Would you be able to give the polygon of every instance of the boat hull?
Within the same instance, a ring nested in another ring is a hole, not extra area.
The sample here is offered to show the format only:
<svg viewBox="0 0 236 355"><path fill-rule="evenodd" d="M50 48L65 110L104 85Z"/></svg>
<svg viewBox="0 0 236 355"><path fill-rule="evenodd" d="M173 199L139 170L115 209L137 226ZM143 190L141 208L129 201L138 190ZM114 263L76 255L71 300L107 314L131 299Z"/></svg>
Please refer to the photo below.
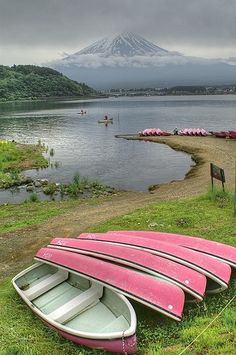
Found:
<svg viewBox="0 0 236 355"><path fill-rule="evenodd" d="M104 120L98 120L98 123L105 123L105 124L109 123L113 123L113 119L107 119L109 120L102 119Z"/></svg>
<svg viewBox="0 0 236 355"><path fill-rule="evenodd" d="M117 353L121 353L134 354L137 352L137 342L136 333L131 336L122 338L112 339L93 339L85 338L73 335L67 332L61 330L53 326L49 323L44 320L42 321L49 327L53 329L64 338L72 342L77 345L91 348L96 349Z"/></svg>
<svg viewBox="0 0 236 355"><path fill-rule="evenodd" d="M117 235L105 233L83 233L77 238L81 239L85 239L93 241L99 241L107 243L111 243L128 246L134 248L138 248L174 261L200 272L208 278L207 292L212 293L220 292L227 288L230 280L231 272L230 266L220 261L196 251L191 250L177 245L153 240L146 238L142 238L131 235L125 235L121 233Z"/></svg>
<svg viewBox="0 0 236 355"><path fill-rule="evenodd" d="M58 249L73 251L98 258L110 261L136 269L173 283L182 288L185 292L188 301L196 300L201 301L204 297L206 286L206 277L200 273L185 266L177 263L141 250L133 249L119 245L113 245L106 243L97 242L93 241L68 238L55 238L50 243L49 247L60 248Z"/></svg>
<svg viewBox="0 0 236 355"><path fill-rule="evenodd" d="M177 286L163 280L159 280L148 275L144 275L136 271L98 259L69 251L55 249L53 248L42 248L37 253L35 257L36 261L44 262L52 265L56 265L79 274L99 283L108 288L116 292L118 292L143 304L173 319L180 321L182 316L185 298L183 290Z"/></svg>
<svg viewBox="0 0 236 355"><path fill-rule="evenodd" d="M210 256L218 259L226 263L232 267L236 269L236 247L221 243L204 239L203 238L181 235L177 234L160 232L146 231L113 231L106 233L112 235L117 235L121 234L123 235L140 237L173 244L178 245L201 252Z"/></svg>
<svg viewBox="0 0 236 355"><path fill-rule="evenodd" d="M74 336L70 334L60 331L59 330L60 335L78 345L81 345L92 348L99 349L116 353L122 353L135 354L137 350L136 343L136 335L135 335L121 339L102 340L96 339L96 340L77 337Z"/></svg>

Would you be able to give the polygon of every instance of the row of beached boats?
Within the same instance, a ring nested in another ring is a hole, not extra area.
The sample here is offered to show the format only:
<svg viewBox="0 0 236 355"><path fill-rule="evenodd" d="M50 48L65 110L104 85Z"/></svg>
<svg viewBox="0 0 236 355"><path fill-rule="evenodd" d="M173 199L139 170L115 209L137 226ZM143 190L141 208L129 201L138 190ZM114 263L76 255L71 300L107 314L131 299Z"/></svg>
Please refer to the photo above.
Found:
<svg viewBox="0 0 236 355"><path fill-rule="evenodd" d="M219 293L227 288L232 277L232 269L236 270L236 248L228 245L199 238L167 233L146 231L111 231L106 233L83 233L77 238L55 238L47 246L40 249L35 256L36 263L13 278L12 282L17 292L32 310L36 314L47 324L64 337L78 344L113 352L121 352L131 354L137 351L136 330L137 323L135 311L128 298L135 300L166 316L178 321L182 318L185 302L202 301L206 294Z"/></svg>
<svg viewBox="0 0 236 355"><path fill-rule="evenodd" d="M138 135L142 137L143 136L167 136L171 135L171 133L160 129L161 128L147 128L142 131L138 132Z"/></svg>
<svg viewBox="0 0 236 355"><path fill-rule="evenodd" d="M210 135L205 129L201 128L187 128L180 130L178 133L178 135L187 136L208 136Z"/></svg>
<svg viewBox="0 0 236 355"><path fill-rule="evenodd" d="M221 131L217 132L211 131L212 132L208 132L212 135L218 138L227 138L236 139L236 131Z"/></svg>
<svg viewBox="0 0 236 355"><path fill-rule="evenodd" d="M202 128L185 128L179 131L176 128L173 133L168 132L159 128L147 128L142 131L138 132L139 137L152 136L169 136L175 134L173 135L188 136L199 136L201 137L212 136L220 138L227 138L236 139L236 131L221 131L217 132L209 131L209 132Z"/></svg>

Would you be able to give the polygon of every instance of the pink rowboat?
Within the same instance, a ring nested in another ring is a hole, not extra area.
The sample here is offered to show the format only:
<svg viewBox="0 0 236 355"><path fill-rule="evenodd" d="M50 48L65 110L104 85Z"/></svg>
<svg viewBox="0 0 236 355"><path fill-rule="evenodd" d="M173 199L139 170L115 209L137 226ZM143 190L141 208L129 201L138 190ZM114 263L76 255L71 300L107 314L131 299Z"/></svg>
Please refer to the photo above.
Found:
<svg viewBox="0 0 236 355"><path fill-rule="evenodd" d="M158 256L149 253L142 250L128 248L124 246L98 242L94 241L66 238L54 238L48 247L55 247L64 250L72 251L92 256L128 266L147 273L175 284L184 290L188 301L196 300L201 301L204 297L206 286L206 276L185 266Z"/></svg>
<svg viewBox="0 0 236 355"><path fill-rule="evenodd" d="M177 234L160 232L144 231L112 231L107 234L117 235L121 234L124 235L140 237L169 243L182 246L190 249L198 251L211 256L224 262L230 265L231 267L236 268L236 247L225 244L196 237L186 236Z"/></svg>
<svg viewBox="0 0 236 355"><path fill-rule="evenodd" d="M195 270L205 275L208 279L207 288L207 292L212 293L220 292L228 287L228 284L230 280L231 270L230 266L220 261L196 251L190 250L186 248L168 243L161 242L145 238L136 237L131 235L130 236L121 234L115 235L104 233L83 233L77 238L95 241L93 240L104 242L128 246L134 248L144 250L149 252L177 262Z"/></svg>
<svg viewBox="0 0 236 355"><path fill-rule="evenodd" d="M101 284L116 292L118 292L135 300L169 317L179 321L181 319L185 300L184 293L180 288L172 284L145 274L145 275L127 268L98 259L72 252L50 248L42 248L37 253L35 257L37 261L59 266L68 270L72 270L82 276L85 276L93 281Z"/></svg>
<svg viewBox="0 0 236 355"><path fill-rule="evenodd" d="M45 323L56 331L65 338L72 341L77 344L105 350L111 352L132 354L136 353L136 317L134 309L126 297L98 284L68 270L51 264L38 262L14 277L12 281L13 285L20 296L34 313Z"/></svg>

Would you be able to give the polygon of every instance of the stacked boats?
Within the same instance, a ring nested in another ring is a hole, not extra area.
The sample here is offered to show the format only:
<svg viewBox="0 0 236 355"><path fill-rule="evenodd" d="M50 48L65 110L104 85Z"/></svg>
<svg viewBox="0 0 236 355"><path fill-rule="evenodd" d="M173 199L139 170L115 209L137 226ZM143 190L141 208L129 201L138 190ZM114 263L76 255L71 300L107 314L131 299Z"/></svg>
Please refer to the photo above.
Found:
<svg viewBox="0 0 236 355"><path fill-rule="evenodd" d="M137 134L141 137L150 136L169 136L172 134L168 132L160 129L161 128L147 128Z"/></svg>
<svg viewBox="0 0 236 355"><path fill-rule="evenodd" d="M219 138L225 138L236 139L236 131L218 131L220 132L209 131L209 132L202 128L184 128L179 131L175 129L173 134L175 135L186 136L196 136L200 137L213 136ZM160 129L161 128L147 128L142 131L138 132L139 137L158 136L168 136L172 135L171 133Z"/></svg>
<svg viewBox="0 0 236 355"><path fill-rule="evenodd" d="M205 129L201 128L185 128L181 130L178 134L182 136L208 136L209 134Z"/></svg>
<svg viewBox="0 0 236 355"><path fill-rule="evenodd" d="M127 297L155 310L166 316L178 321L182 318L185 301L202 301L206 293L216 293L227 289L231 278L231 270L236 268L236 248L228 245L199 238L167 233L144 231L112 231L105 233L83 233L77 238L54 238L48 246L40 249L35 256L36 263L13 278L12 282L16 290L29 307L48 325L58 331L61 335L75 343L114 352L121 352L131 354L136 353L136 317L135 312Z"/></svg>

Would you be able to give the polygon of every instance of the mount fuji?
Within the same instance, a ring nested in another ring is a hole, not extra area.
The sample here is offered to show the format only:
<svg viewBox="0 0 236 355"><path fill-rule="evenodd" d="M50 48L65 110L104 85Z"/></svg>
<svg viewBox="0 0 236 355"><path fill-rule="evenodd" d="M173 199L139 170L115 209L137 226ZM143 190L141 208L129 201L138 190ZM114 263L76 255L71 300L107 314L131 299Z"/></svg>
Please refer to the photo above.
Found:
<svg viewBox="0 0 236 355"><path fill-rule="evenodd" d="M170 51L162 48L138 35L129 32L125 32L112 38L104 38L73 54L69 55L62 59L47 63L47 66L54 68L74 80L85 83L97 89L145 87L168 87L178 85L209 85L232 84L236 84L236 64L233 60L230 65L227 61L218 59L211 60L202 58L185 56L177 52Z"/></svg>
<svg viewBox="0 0 236 355"><path fill-rule="evenodd" d="M129 32L125 32L113 38L105 38L99 41L98 41L75 54L75 55L85 55L98 54L104 57L116 56L127 57L139 56L156 55L167 55L168 51L150 42L138 35L135 35Z"/></svg>

